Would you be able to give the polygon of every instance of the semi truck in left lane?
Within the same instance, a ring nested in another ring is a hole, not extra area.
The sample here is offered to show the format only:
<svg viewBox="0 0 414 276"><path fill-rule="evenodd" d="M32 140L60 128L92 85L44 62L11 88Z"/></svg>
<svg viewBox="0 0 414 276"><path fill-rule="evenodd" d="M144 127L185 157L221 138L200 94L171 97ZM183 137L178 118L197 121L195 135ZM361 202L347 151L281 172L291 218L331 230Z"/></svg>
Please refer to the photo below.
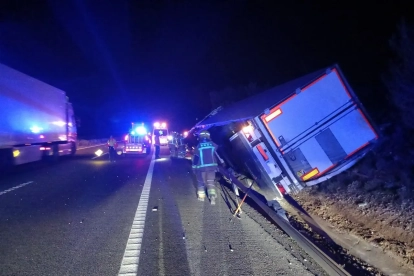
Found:
<svg viewBox="0 0 414 276"><path fill-rule="evenodd" d="M55 159L59 156L64 155L75 154L76 148L77 131L72 104L69 102L65 92L61 90L0 63L0 169L7 167L13 166L40 160L47 158Z"/></svg>

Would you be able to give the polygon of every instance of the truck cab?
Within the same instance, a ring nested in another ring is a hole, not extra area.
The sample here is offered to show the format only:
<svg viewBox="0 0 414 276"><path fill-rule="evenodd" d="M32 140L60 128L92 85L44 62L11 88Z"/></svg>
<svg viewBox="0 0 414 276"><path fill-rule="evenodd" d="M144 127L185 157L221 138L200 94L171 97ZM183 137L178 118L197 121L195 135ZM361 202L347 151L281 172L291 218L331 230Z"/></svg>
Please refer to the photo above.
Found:
<svg viewBox="0 0 414 276"><path fill-rule="evenodd" d="M125 144L122 150L123 154L130 154L137 155L150 154L151 150L151 140L149 136L146 128L144 124L135 124L133 123L131 128L129 132L125 137Z"/></svg>

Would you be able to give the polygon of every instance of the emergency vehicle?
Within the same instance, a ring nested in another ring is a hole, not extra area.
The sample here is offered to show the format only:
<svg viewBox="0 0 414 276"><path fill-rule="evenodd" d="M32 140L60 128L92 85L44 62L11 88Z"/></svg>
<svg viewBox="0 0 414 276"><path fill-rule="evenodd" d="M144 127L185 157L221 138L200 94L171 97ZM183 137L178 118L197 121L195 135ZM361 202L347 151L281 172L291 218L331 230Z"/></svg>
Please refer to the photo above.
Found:
<svg viewBox="0 0 414 276"><path fill-rule="evenodd" d="M143 123L139 124L132 123L132 126L129 132L125 137L124 140L125 140L125 144L123 149L123 153L126 154L149 154L151 151L151 141L150 136L147 130L147 129Z"/></svg>
<svg viewBox="0 0 414 276"><path fill-rule="evenodd" d="M152 141L154 144L154 138L155 134L158 134L160 139L160 144L163 146L167 146L168 144L168 140L169 134L167 126L168 125L164 122L161 123L157 122L153 124L155 125L154 126L152 134Z"/></svg>

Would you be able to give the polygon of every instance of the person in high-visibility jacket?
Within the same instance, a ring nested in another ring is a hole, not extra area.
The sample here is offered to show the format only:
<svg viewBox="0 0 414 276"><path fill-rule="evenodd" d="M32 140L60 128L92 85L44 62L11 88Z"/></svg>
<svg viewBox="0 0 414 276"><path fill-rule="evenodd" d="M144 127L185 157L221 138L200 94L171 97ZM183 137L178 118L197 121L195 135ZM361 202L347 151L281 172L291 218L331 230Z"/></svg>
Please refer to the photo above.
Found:
<svg viewBox="0 0 414 276"><path fill-rule="evenodd" d="M115 158L116 152L115 147L116 149L117 144L116 140L112 137L114 136L110 136L110 137L107 143L108 147L108 151L109 159L110 162L115 162Z"/></svg>
<svg viewBox="0 0 414 276"><path fill-rule="evenodd" d="M155 133L154 138L155 155L155 159L159 159L160 157L160 144L161 146L160 140L159 133Z"/></svg>
<svg viewBox="0 0 414 276"><path fill-rule="evenodd" d="M216 156L215 152L218 147L215 143L210 140L210 133L206 130L202 130L199 135L199 142L194 151L194 154L192 160L192 167L198 183L197 194L199 200L204 201L206 194L205 190L207 189L207 193L209 198L212 205L214 205L217 197L215 183L215 177L218 165Z"/></svg>

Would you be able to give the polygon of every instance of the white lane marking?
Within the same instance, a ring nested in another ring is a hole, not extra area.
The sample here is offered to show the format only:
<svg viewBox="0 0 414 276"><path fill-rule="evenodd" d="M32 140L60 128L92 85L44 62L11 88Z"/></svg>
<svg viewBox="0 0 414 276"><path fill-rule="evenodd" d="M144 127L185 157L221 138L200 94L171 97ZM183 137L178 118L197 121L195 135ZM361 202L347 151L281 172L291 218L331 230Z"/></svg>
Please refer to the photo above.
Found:
<svg viewBox="0 0 414 276"><path fill-rule="evenodd" d="M105 153L101 154L103 155L97 156L96 156L90 159L95 159L103 156L109 153L107 152Z"/></svg>
<svg viewBox="0 0 414 276"><path fill-rule="evenodd" d="M102 144L100 144L86 147L78 148L77 149L77 150L81 150L91 148L100 146L105 145L107 144L104 143Z"/></svg>
<svg viewBox="0 0 414 276"><path fill-rule="evenodd" d="M14 190L20 188L29 184L33 183L33 181L28 181L30 182L23 183L14 187L8 189L1 192L0 191L0 195L2 195Z"/></svg>
<svg viewBox="0 0 414 276"><path fill-rule="evenodd" d="M149 197L153 173L154 166L155 162L155 150L152 156L151 161L146 177L143 188L138 205L133 222L127 244L124 254L120 269L118 275L126 276L127 275L136 275L138 271L139 258L141 250L142 240L145 224L146 214L148 206Z"/></svg>

